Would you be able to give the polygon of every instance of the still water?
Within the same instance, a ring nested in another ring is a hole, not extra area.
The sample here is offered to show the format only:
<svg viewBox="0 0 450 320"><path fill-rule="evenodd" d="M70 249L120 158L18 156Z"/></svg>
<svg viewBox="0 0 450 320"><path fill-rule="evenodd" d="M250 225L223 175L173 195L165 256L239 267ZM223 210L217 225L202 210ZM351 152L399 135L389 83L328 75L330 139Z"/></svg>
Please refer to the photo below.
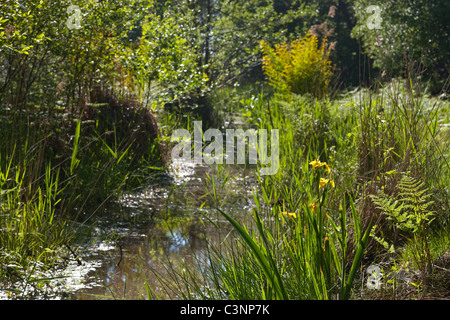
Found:
<svg viewBox="0 0 450 320"><path fill-rule="evenodd" d="M81 265L76 261L72 261L68 272L70 281L64 285L71 288L71 293L66 295L65 299L147 299L146 283L159 295L163 292L166 298L179 298L176 292L159 291L163 288L168 289L157 278L172 281L168 271L170 264L176 271L186 267L195 272L206 268L209 262L206 253L208 244L220 248L221 241L232 233L231 227L214 207L218 207L235 217L251 216L253 205L252 187L254 183L254 169L231 166L223 170L189 163L172 163L168 175L149 186L122 196L119 202L105 209L97 223L91 229L91 236L78 245L77 252L80 256ZM215 198L211 187L213 178L216 191Z"/></svg>

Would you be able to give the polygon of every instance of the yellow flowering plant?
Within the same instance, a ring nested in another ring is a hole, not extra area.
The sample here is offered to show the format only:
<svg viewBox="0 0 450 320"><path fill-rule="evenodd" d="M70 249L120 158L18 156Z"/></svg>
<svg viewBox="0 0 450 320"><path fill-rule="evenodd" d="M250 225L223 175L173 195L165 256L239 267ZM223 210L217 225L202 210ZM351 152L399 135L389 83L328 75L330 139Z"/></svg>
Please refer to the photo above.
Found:
<svg viewBox="0 0 450 320"><path fill-rule="evenodd" d="M309 164L314 168L317 173L317 171L318 168L325 167L326 170L329 175L331 174L331 170L329 166L326 162L322 162L316 159L316 160L311 161ZM320 177L319 184L319 188L323 188L329 183L334 189L335 185L335 184L333 180Z"/></svg>
<svg viewBox="0 0 450 320"><path fill-rule="evenodd" d="M261 41L261 46L263 54L263 69L269 80L270 85L280 92L290 92L298 94L310 93L317 97L321 97L326 96L328 86L331 80L332 74L332 67L327 48L327 40L325 37L320 45L318 38L309 31L302 39L302 37L289 43L278 44L273 48L263 41Z"/></svg>
<svg viewBox="0 0 450 320"><path fill-rule="evenodd" d="M295 212L293 213L286 212L282 212L282 214L291 218L292 218L296 219L297 217L296 213Z"/></svg>

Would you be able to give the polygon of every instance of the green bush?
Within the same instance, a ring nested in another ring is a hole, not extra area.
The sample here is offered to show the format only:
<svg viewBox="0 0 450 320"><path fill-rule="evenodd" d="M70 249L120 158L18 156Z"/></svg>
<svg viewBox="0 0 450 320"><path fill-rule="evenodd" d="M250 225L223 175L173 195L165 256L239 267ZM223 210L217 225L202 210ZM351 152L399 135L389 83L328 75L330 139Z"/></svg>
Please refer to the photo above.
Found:
<svg viewBox="0 0 450 320"><path fill-rule="evenodd" d="M266 42L262 41L261 46L264 54L263 59L263 68L266 74L269 79L269 83L277 90L281 92L292 92L298 94L310 93L316 97L322 97L326 96L332 73L332 66L329 57L329 53L326 45L327 41L325 37L319 47L317 37L308 32L304 37L293 41L290 44L284 43L271 48Z"/></svg>

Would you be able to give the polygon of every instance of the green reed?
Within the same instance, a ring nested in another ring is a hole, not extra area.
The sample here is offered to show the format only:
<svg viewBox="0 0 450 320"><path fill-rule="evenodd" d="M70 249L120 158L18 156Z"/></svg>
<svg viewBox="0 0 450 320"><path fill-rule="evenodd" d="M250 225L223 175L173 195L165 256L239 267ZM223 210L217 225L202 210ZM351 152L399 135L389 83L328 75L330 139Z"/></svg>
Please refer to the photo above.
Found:
<svg viewBox="0 0 450 320"><path fill-rule="evenodd" d="M270 176L262 176L258 174L261 165L256 170L256 183L253 189L253 217L243 217L236 212L227 212L216 205L221 203L218 194L219 183L211 183L216 180L221 181L220 177L208 176L208 180L205 201L230 223L234 231L226 232L216 224L217 230L224 233L222 242L218 245L209 245L207 253L210 262L207 268L200 266L183 266L183 273L171 266L172 281L164 280L164 287L179 293L181 297L208 299L337 299L350 299L356 274L359 270L372 225L363 223L359 214L351 199L336 201L335 170L325 162L319 160L318 149L326 145L324 126L319 123L311 127L309 132L298 132L295 127L296 119L290 115L296 110L286 110L292 107L281 104L274 99L267 100L262 96L248 100L253 106L249 125L255 127L251 119L258 119L258 128L280 130L280 145L279 172ZM299 100L296 107L302 110L308 109L313 113L310 117L322 119L328 106L316 100ZM313 141L310 148L305 147L306 141ZM340 208L334 208L336 202L341 204Z"/></svg>
<svg viewBox="0 0 450 320"><path fill-rule="evenodd" d="M378 245L379 238L391 243L398 234L398 227L383 218L383 213L373 205L370 196L380 190L395 197L400 175L409 174L425 183L434 193L436 217L426 239L413 243L408 242L405 247L411 259L420 254L415 243L437 239L431 230L439 231L448 224L448 191L445 186L448 181L448 131L442 130L440 122L448 120L448 104L418 92L410 78L404 87L396 80L389 85L342 95L336 101L319 100L304 96L293 96L288 99L278 96L261 94L240 100L237 112L242 115L246 126L255 129L279 129L280 145L279 172L270 176L259 176L260 163L255 171L256 181L253 186L253 211L251 216L222 208L218 189L222 177L209 174L205 199L210 199L202 205L217 209L219 217L207 219L213 222L223 216L233 231L226 231L215 222L218 232L223 232L223 241L208 247L209 266L182 266L190 272L180 272L164 285L182 297L205 299L351 299L366 289L360 285L358 279L363 279L365 264L383 257L388 264L399 252ZM180 278L184 288L177 286ZM445 247L446 241L438 247Z"/></svg>
<svg viewBox="0 0 450 320"><path fill-rule="evenodd" d="M46 167L44 176L41 181L28 181L28 163L13 165L13 155L7 165L0 166L0 196L1 212L0 219L2 228L0 232L0 242L2 250L0 258L3 267L0 271L3 277L13 280L19 280L29 268L32 268L37 261L43 262L50 266L70 237L70 233L64 232L67 223L57 217L57 209L59 205L61 191L59 177L59 171L52 171L50 164Z"/></svg>

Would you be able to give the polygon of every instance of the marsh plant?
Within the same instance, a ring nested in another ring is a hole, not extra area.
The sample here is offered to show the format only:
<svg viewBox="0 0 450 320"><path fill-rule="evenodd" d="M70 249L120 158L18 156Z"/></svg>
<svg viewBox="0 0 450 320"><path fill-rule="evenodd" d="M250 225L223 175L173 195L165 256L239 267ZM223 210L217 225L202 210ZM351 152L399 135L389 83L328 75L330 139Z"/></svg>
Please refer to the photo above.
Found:
<svg viewBox="0 0 450 320"><path fill-rule="evenodd" d="M190 267L200 272L180 272L189 268L171 265L172 277L162 282L168 291L178 293L180 297L195 299L354 299L364 292L374 296L391 284L395 287L391 293L398 297L400 273L377 277L376 286L368 282L370 266L379 263L388 271L399 260L410 268L402 268L401 279L413 279L417 269L426 278L434 259L438 256L433 229L447 219L446 202L449 197L431 192L448 180L448 166L443 150L449 142L445 132L437 125L441 115L436 104L416 91L409 80L408 91L403 91L398 83L377 92L363 91L343 96L339 101L321 100L310 97L293 96L283 101L276 95L261 94L243 102L243 113L250 128L280 129L279 170L276 174L264 176L255 171L256 182L253 186L253 208L250 216L228 211L217 205L218 216L207 218L213 222L223 216L235 231L224 232L221 244L210 244L207 251L208 267ZM218 184L206 184L205 204L214 207L219 202L215 197ZM402 252L406 247L409 254L407 259ZM409 292L411 285L400 287Z"/></svg>
<svg viewBox="0 0 450 320"><path fill-rule="evenodd" d="M178 273L177 268L170 268L173 272L173 281L164 281L164 286L188 298L212 299L225 297L233 299L348 299L370 235L371 223L364 225L351 198L343 198L337 211L329 207L336 189L336 185L332 166L316 157L313 150L305 150L298 145L289 117L279 111L280 105L276 105L260 124L265 128L277 127L281 128L280 153L280 169L276 174L267 176L257 174L257 182L253 190L253 219L233 217L233 213L217 208L218 213L228 221L235 230L228 235L224 235L223 247L210 246L207 254L210 260L210 267L202 272ZM211 196L211 200L204 202L213 204L218 202L212 198L216 193L214 184L209 184L206 194Z"/></svg>

